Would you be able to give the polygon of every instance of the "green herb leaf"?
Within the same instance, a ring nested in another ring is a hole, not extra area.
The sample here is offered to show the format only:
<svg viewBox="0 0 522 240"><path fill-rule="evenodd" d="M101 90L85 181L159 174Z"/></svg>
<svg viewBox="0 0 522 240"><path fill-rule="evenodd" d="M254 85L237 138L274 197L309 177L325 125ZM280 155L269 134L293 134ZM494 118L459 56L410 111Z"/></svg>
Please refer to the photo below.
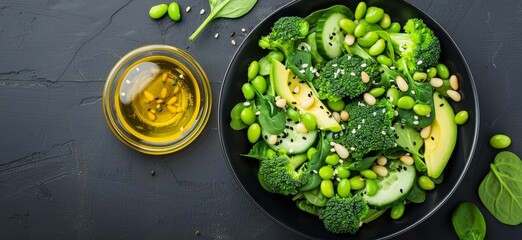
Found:
<svg viewBox="0 0 522 240"><path fill-rule="evenodd" d="M189 37L189 40L194 40L199 33L205 28L208 23L217 18L237 18L242 16L249 12L254 6L257 2L257 0L209 0L209 6L210 4L211 11L209 15L196 31Z"/></svg>
<svg viewBox="0 0 522 240"><path fill-rule="evenodd" d="M486 225L485 220L482 214L475 204L468 202L462 202L457 206L452 215L452 222L455 230L460 240L481 240L485 238L486 229Z"/></svg>
<svg viewBox="0 0 522 240"><path fill-rule="evenodd" d="M272 134L277 135L281 133L285 129L286 119L286 115L284 111L283 111L275 105L275 97L268 95L260 95L261 97L259 98L260 102L259 109L260 112L258 120L262 128Z"/></svg>
<svg viewBox="0 0 522 240"><path fill-rule="evenodd" d="M231 120L230 125L232 129L236 130L240 130L244 129L248 127L248 125L244 123L241 119L240 114L241 116L241 112L245 107L243 103L237 103L231 111L230 116L231 116Z"/></svg>
<svg viewBox="0 0 522 240"><path fill-rule="evenodd" d="M380 155L380 153L375 156L372 156L364 158L360 160L356 161L353 162L348 165L348 169L357 171L361 171L367 169L371 168L370 167L373 163Z"/></svg>
<svg viewBox="0 0 522 240"><path fill-rule="evenodd" d="M497 154L494 160L494 163L490 165L491 170L486 176L480 185L478 191L480 199L485 206L497 220L505 224L512 225L517 225L522 223L522 160L512 152L504 151Z"/></svg>
<svg viewBox="0 0 522 240"><path fill-rule="evenodd" d="M421 189L417 182L418 177L417 177L414 184L407 197L407 200L414 203L422 203L424 202L426 198L426 194L425 190Z"/></svg>
<svg viewBox="0 0 522 240"><path fill-rule="evenodd" d="M322 9L315 11L308 15L305 19L311 26L315 26L315 25L322 16L327 12L336 12L344 14L348 18L353 19L354 14L353 13L351 9L343 5L335 5L333 6L328 8Z"/></svg>
<svg viewBox="0 0 522 240"><path fill-rule="evenodd" d="M329 198L325 197L321 192L319 188L312 189L314 190L303 192L303 193L308 202L316 206L323 207L321 206L325 206Z"/></svg>
<svg viewBox="0 0 522 240"><path fill-rule="evenodd" d="M249 152L248 154L241 154L241 156L243 156L257 159L262 161L262 160L266 159L266 153L269 148L268 144L265 141L261 140L256 143Z"/></svg>

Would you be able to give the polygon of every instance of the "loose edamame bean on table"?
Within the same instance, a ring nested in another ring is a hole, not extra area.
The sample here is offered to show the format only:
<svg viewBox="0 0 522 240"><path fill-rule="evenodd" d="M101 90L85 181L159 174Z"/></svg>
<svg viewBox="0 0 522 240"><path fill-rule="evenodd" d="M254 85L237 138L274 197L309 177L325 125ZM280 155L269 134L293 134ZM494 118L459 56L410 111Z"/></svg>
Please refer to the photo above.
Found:
<svg viewBox="0 0 522 240"><path fill-rule="evenodd" d="M176 2L171 2L168 7L168 14L170 18L174 21L179 21L181 18L181 13L179 4Z"/></svg>
<svg viewBox="0 0 522 240"><path fill-rule="evenodd" d="M489 142L492 147L496 149L503 149L509 147L511 143L511 141L510 137L504 134L495 134L490 138Z"/></svg>
<svg viewBox="0 0 522 240"><path fill-rule="evenodd" d="M149 16L153 19L158 19L162 17L167 13L168 9L168 5L166 4L159 4L150 8L149 12Z"/></svg>

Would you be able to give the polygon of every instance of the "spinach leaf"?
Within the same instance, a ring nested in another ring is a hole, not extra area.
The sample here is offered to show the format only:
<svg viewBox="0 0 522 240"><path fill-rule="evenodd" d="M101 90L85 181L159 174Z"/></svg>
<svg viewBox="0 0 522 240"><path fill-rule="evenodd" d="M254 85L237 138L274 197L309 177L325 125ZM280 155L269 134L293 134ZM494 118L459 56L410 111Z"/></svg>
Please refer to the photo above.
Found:
<svg viewBox="0 0 522 240"><path fill-rule="evenodd" d="M486 225L485 220L482 214L476 205L470 202L462 202L457 206L452 215L452 222L455 230L460 240L481 240L485 238L486 229Z"/></svg>
<svg viewBox="0 0 522 240"><path fill-rule="evenodd" d="M240 130L244 129L248 127L248 125L244 123L241 119L240 114L241 116L241 111L245 108L244 104L242 102L237 104L236 104L233 109L232 109L230 114L231 118L230 127L235 130Z"/></svg>
<svg viewBox="0 0 522 240"><path fill-rule="evenodd" d="M316 206L322 207L325 206L328 200L328 198L324 196L321 192L319 188L312 189L314 190L303 192L303 193L307 201L312 204Z"/></svg>
<svg viewBox="0 0 522 240"><path fill-rule="evenodd" d="M217 18L238 18L244 15L250 11L254 6L257 2L257 0L209 0L209 4L211 9L210 13L204 21L189 38L190 41L194 40L197 35L205 28L208 23Z"/></svg>
<svg viewBox="0 0 522 240"><path fill-rule="evenodd" d="M325 137L322 131L317 147L317 152L312 155L312 159L306 163L307 170L311 173L307 175L308 180L306 184L305 184L298 189L301 191L309 191L319 186L322 180L318 174L312 173L314 170L317 171L323 166L325 162L324 162L326 158L330 152L330 147L329 142Z"/></svg>
<svg viewBox="0 0 522 240"><path fill-rule="evenodd" d="M294 75L301 79L305 80L309 82L314 78L314 74L310 68L312 65L312 55L310 52L298 50L294 50L296 51L292 52L287 61L286 64L290 70L294 73Z"/></svg>
<svg viewBox="0 0 522 240"><path fill-rule="evenodd" d="M396 143L406 151L412 154L417 171L422 172L426 171L426 165L422 159L423 155L419 151L424 143L424 141L419 132L414 129L410 127L405 126L397 122L394 126L396 134Z"/></svg>
<svg viewBox="0 0 522 240"><path fill-rule="evenodd" d="M517 225L522 223L522 160L512 152L504 151L497 154L494 160L494 163L490 165L491 170L486 176L480 185L478 191L480 199L485 206L495 217L499 221L505 224L512 225Z"/></svg>
<svg viewBox="0 0 522 240"><path fill-rule="evenodd" d="M243 156L253 158L260 160L265 160L266 158L266 153L269 148L268 144L265 141L261 140L263 141L258 141L252 148L248 154L241 154L241 156Z"/></svg>
<svg viewBox="0 0 522 240"><path fill-rule="evenodd" d="M401 92L400 97L406 96L410 96L414 99L416 104L423 104L427 105L431 107L432 111L429 115L425 116L420 116L415 113L412 109L408 109L397 108L398 114L400 121L408 126L416 128L423 128L429 125L433 122L435 117L433 95L433 88L429 83L425 82L419 82L412 80L408 80L409 88L407 92Z"/></svg>
<svg viewBox="0 0 522 240"><path fill-rule="evenodd" d="M305 20L309 23L311 27L316 25L318 21L326 12L336 12L344 14L347 18L352 19L354 15L350 8L347 7L343 5L335 5L328 8L318 10L313 12L306 17L305 16Z"/></svg>
<svg viewBox="0 0 522 240"><path fill-rule="evenodd" d="M414 203L422 203L424 202L426 198L426 194L425 190L421 189L417 182L418 177L416 180L414 184L407 197L407 200Z"/></svg>
<svg viewBox="0 0 522 240"><path fill-rule="evenodd" d="M354 161L348 165L348 169L357 171L361 171L367 169L371 168L370 167L373 163L380 155L380 152L378 155L374 156L367 157L357 161Z"/></svg>
<svg viewBox="0 0 522 240"><path fill-rule="evenodd" d="M260 103L259 108L260 113L258 119L260 124L263 129L270 133L274 135L278 135L285 129L286 119L286 115L284 111L276 106L275 105L275 98L270 95L260 95L259 99Z"/></svg>
<svg viewBox="0 0 522 240"><path fill-rule="evenodd" d="M300 201L296 201L297 208L303 211L307 212L311 214L316 215L318 216L319 214L320 207L317 206L312 204L305 200L298 200Z"/></svg>

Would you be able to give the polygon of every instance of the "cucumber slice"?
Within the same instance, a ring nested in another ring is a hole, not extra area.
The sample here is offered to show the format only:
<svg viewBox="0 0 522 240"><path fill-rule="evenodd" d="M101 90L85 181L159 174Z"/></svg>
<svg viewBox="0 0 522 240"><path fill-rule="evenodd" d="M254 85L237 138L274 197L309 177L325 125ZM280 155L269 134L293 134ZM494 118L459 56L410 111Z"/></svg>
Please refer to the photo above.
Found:
<svg viewBox="0 0 522 240"><path fill-rule="evenodd" d="M277 136L277 140L276 144L268 144L273 150L277 151L282 148L286 150L287 154L293 155L306 152L314 143L317 137L317 130L311 131L307 133L303 134L298 133L295 129L296 122L291 121L287 121L285 130ZM271 134L263 129L262 131L262 136L266 143L269 139Z"/></svg>
<svg viewBox="0 0 522 240"><path fill-rule="evenodd" d="M415 167L406 165L400 161L394 161L389 164L388 169L388 175L385 177L377 179L377 184L379 189L375 195L371 196L366 195L364 188L356 193L359 194L367 201L368 205L372 206L378 209L384 209L392 206L399 201L403 200L407 197L415 182L416 172Z"/></svg>
<svg viewBox="0 0 522 240"><path fill-rule="evenodd" d="M327 12L322 16L318 22L317 26L316 35L316 39L317 49L320 54L327 57L327 58L332 59L341 56L343 52L342 50L342 46L344 39L344 34L339 26L339 22L341 19L348 18L344 14L336 12Z"/></svg>

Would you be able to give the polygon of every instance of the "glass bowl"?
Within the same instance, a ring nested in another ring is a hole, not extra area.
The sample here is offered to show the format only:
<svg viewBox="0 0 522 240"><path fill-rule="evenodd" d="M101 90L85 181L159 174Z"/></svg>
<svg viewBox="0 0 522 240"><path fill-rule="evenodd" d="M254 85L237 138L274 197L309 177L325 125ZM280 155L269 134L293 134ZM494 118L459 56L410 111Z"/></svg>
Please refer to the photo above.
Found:
<svg viewBox="0 0 522 240"><path fill-rule="evenodd" d="M107 78L103 92L103 109L106 120L113 133L125 144L138 151L148 154L160 155L179 151L188 145L201 133L209 119L212 103L210 83L206 74L194 58L187 53L175 47L166 45L148 45L133 50L120 59L111 70Z"/></svg>

